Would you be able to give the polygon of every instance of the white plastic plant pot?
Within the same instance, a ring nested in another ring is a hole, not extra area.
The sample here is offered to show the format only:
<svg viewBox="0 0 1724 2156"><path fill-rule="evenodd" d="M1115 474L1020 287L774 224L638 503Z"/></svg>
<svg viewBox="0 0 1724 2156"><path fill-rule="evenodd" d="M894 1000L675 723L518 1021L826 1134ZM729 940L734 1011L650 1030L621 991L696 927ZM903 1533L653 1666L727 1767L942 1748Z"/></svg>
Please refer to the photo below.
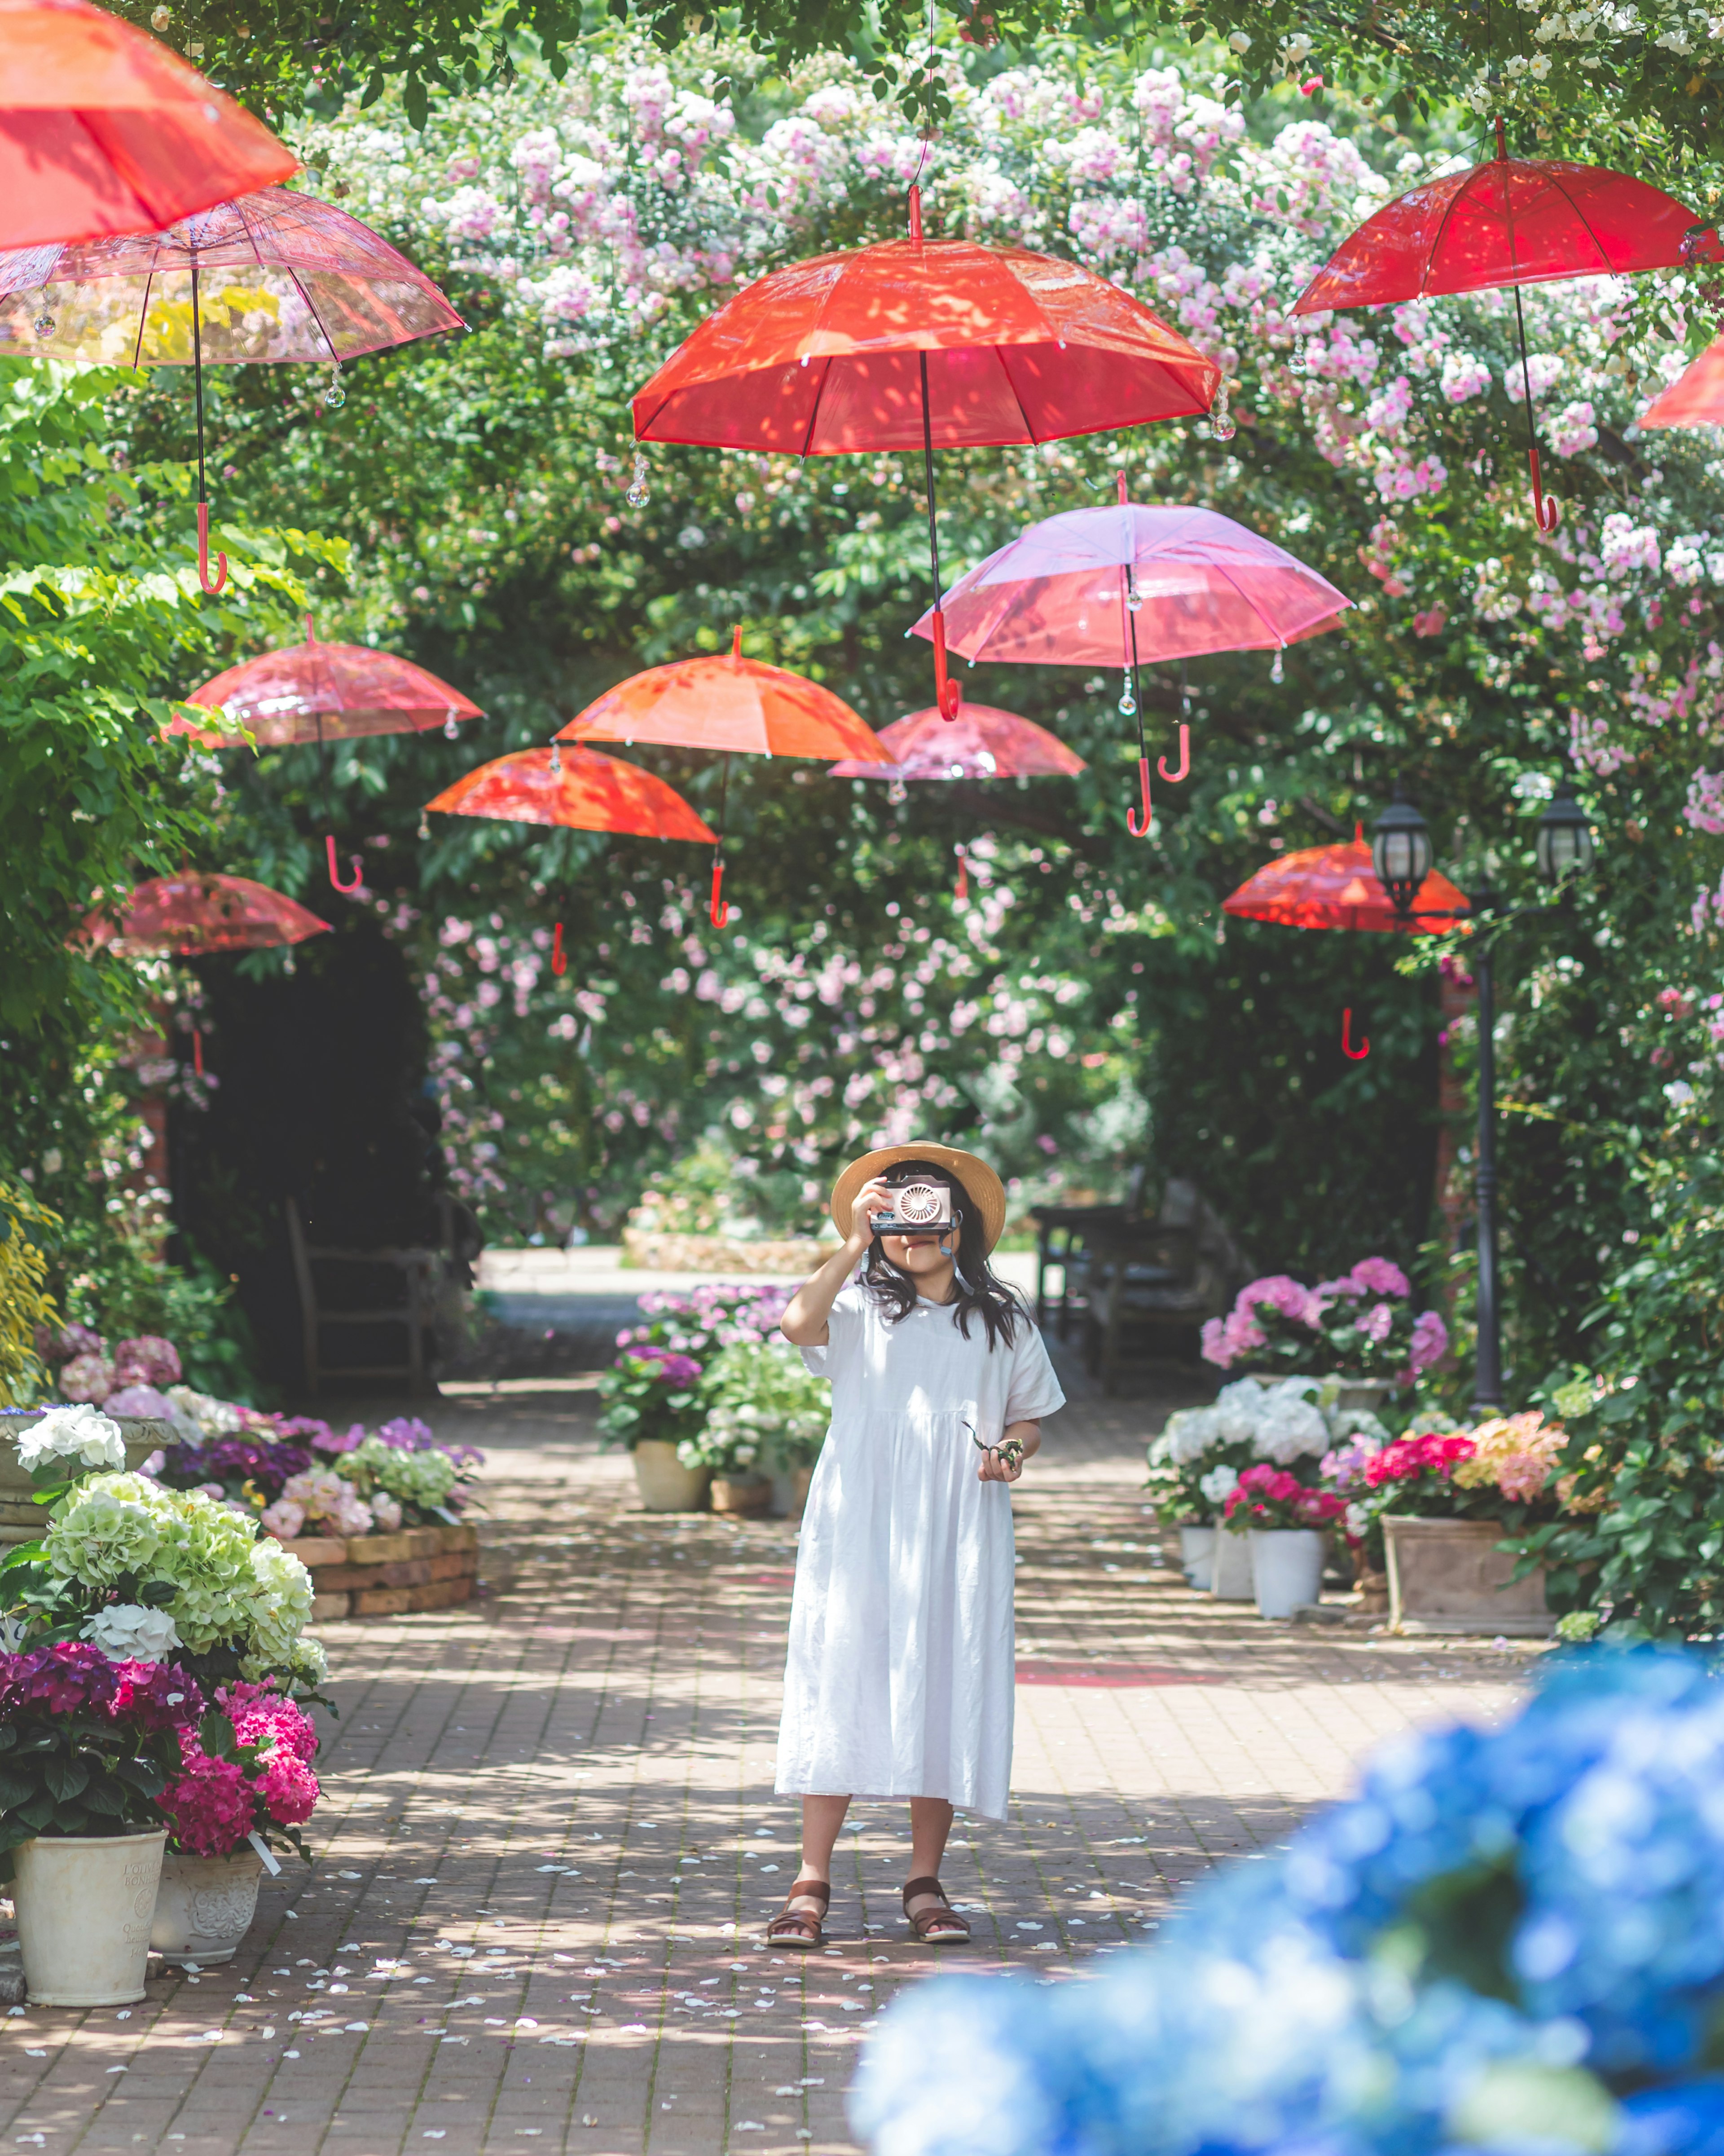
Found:
<svg viewBox="0 0 1724 2156"><path fill-rule="evenodd" d="M167 1851L149 1939L150 1948L170 1963L202 1966L231 1960L254 1920L263 1865L254 1851L246 1848L223 1857L204 1857Z"/></svg>
<svg viewBox="0 0 1724 2156"><path fill-rule="evenodd" d="M1319 1529L1253 1529L1249 1534L1255 1590L1259 1614L1265 1619L1287 1619L1300 1607L1319 1602L1324 1558L1324 1536Z"/></svg>
<svg viewBox="0 0 1724 2156"><path fill-rule="evenodd" d="M1208 1592L1218 1530L1214 1526L1183 1525L1180 1528L1180 1562L1188 1584L1194 1591Z"/></svg>
<svg viewBox="0 0 1724 2156"><path fill-rule="evenodd" d="M101 1838L34 1838L15 1849L14 1899L22 1960L29 1999L44 2006L89 2007L130 2004L143 1999L147 1953L162 1866L166 1827Z"/></svg>
<svg viewBox="0 0 1724 2156"><path fill-rule="evenodd" d="M1249 1603L1254 1598L1250 1535L1219 1527L1215 1534L1209 1590L1215 1599Z"/></svg>

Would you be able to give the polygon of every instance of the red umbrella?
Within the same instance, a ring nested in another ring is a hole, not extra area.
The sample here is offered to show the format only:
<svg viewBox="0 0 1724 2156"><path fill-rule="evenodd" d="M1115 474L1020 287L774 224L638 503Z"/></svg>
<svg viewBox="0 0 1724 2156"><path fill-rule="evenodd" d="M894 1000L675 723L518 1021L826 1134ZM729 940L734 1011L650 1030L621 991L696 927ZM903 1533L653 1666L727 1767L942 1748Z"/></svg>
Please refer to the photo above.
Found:
<svg viewBox="0 0 1724 2156"><path fill-rule="evenodd" d="M299 167L296 157L259 123L167 47L86 0L0 0L0 246L16 248L155 229L242 192L285 179Z"/></svg>
<svg viewBox="0 0 1724 2156"><path fill-rule="evenodd" d="M725 926L729 906L722 901L724 812L731 753L820 757L848 757L870 765L885 765L889 755L859 716L829 690L799 675L742 657L741 627L736 628L731 653L676 661L634 675L601 696L558 732L556 740L644 742L721 752L726 758L709 911L715 928Z"/></svg>
<svg viewBox="0 0 1724 2156"><path fill-rule="evenodd" d="M1535 515L1540 531L1554 530L1559 511L1542 490L1519 288L1524 285L1601 274L1627 274L1682 264L1692 251L1683 244L1696 229L1695 214L1665 192L1627 174L1562 160L1518 161L1507 156L1503 121L1496 120L1496 158L1408 192L1378 211L1348 238L1308 286L1293 310L1296 315L1512 286L1526 406Z"/></svg>
<svg viewBox="0 0 1724 2156"><path fill-rule="evenodd" d="M198 433L199 571L204 590L217 593L226 583L226 557L218 554L216 582L209 581L202 372L203 363L323 362L332 369L325 402L335 407L346 400L337 378L342 361L466 326L433 282L382 238L346 213L307 195L269 187L178 221L166 231L0 256L0 352L133 366L190 364L193 369Z"/></svg>
<svg viewBox="0 0 1724 2156"><path fill-rule="evenodd" d="M117 921L93 915L85 925L92 940L126 957L168 952L186 957L295 944L329 930L329 926L290 897L251 880L219 873L182 871L179 875L148 880L131 891Z"/></svg>
<svg viewBox="0 0 1724 2156"><path fill-rule="evenodd" d="M910 188L910 239L814 258L761 279L702 322L632 401L636 439L812 455L923 449L932 569L936 704L951 718L962 693L947 680L933 481L934 446L1000 446L1057 439L1208 411L1221 382L1221 370L1135 298L1075 264L1024 250L922 239L920 189Z"/></svg>
<svg viewBox="0 0 1724 2156"><path fill-rule="evenodd" d="M84 924L89 939L127 957L168 953L187 957L293 945L329 930L329 926L287 896L251 880L218 873L182 871L178 875L148 880L132 891L117 921L92 914ZM192 1026L193 1065L199 1077L204 1070L201 1030Z"/></svg>
<svg viewBox="0 0 1724 2156"><path fill-rule="evenodd" d="M426 805L428 810L522 822L716 844L716 834L672 787L637 767L577 746L565 750L555 745L506 755L467 773ZM560 921L553 936L552 968L558 975L565 970Z"/></svg>
<svg viewBox="0 0 1724 2156"><path fill-rule="evenodd" d="M1266 864L1224 901L1224 911L1231 916L1308 929L1349 929L1384 932L1442 933L1464 925L1471 910L1464 895L1440 873L1431 870L1419 887L1420 912L1411 920L1398 916L1375 874L1371 850L1358 827L1353 841L1287 854Z"/></svg>
<svg viewBox="0 0 1724 2156"><path fill-rule="evenodd" d="M393 732L423 732L439 725L451 739L459 721L484 716L464 694L404 658L374 649L318 641L309 613L305 644L271 650L227 670L198 688L187 701L245 726L260 746L317 743L328 812L326 742ZM186 734L209 746L231 745L231 735L206 730L193 718L177 714L164 731L171 734ZM326 836L328 872L332 886L346 893L357 889L362 878L357 859L351 884L338 879L333 832Z"/></svg>
<svg viewBox="0 0 1724 2156"><path fill-rule="evenodd" d="M1682 428L1724 424L1724 336L1707 346L1676 381L1664 390L1642 413L1638 423L1641 429Z"/></svg>

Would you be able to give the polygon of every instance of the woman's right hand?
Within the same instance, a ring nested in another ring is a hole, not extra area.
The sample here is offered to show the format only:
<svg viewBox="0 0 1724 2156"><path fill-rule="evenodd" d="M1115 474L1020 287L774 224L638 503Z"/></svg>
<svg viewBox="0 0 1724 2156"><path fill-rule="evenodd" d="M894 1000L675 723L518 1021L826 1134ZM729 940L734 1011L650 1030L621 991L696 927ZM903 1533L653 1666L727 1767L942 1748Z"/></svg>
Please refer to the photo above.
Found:
<svg viewBox="0 0 1724 2156"><path fill-rule="evenodd" d="M849 1246L859 1255L866 1251L873 1241L871 1219L874 1214L892 1212L894 1205L894 1195L882 1178L875 1178L865 1183L853 1201Z"/></svg>

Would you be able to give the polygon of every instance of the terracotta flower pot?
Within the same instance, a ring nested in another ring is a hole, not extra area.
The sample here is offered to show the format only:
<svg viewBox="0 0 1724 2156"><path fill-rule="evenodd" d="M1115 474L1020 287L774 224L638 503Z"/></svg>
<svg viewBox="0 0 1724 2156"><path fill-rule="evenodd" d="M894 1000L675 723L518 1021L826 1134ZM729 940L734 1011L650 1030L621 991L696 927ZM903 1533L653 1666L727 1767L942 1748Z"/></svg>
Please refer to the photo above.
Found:
<svg viewBox="0 0 1724 2156"><path fill-rule="evenodd" d="M642 1506L646 1511L658 1512L691 1512L706 1510L708 1488L712 1479L710 1469L685 1467L678 1457L676 1445L666 1440L642 1440L634 1447L633 1463Z"/></svg>
<svg viewBox="0 0 1724 2156"><path fill-rule="evenodd" d="M1388 1516L1383 1518L1389 1589L1390 1630L1408 1634L1472 1634L1543 1636L1552 1632L1555 1621L1547 1609L1542 1569L1515 1581L1516 1558L1496 1548L1504 1531L1496 1522Z"/></svg>

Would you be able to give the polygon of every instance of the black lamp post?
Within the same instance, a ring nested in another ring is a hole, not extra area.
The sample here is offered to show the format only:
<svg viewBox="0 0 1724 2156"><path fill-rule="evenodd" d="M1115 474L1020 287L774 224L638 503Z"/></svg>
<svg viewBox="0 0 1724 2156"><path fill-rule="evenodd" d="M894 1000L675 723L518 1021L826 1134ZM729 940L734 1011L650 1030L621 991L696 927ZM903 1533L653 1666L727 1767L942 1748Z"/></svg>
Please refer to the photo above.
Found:
<svg viewBox="0 0 1724 2156"><path fill-rule="evenodd" d="M1478 1127L1475 1165L1477 1272L1475 1409L1500 1411L1502 1399L1495 1099L1493 934L1515 918L1555 911L1554 906L1505 908L1487 888L1469 896L1468 911L1480 925L1469 956L1477 993L1478 1068ZM1415 920L1418 893L1434 862L1429 826L1398 783L1390 805L1372 827L1374 871L1401 919ZM1595 846L1586 814L1564 778L1537 822L1536 847L1539 875L1547 884L1562 892L1572 875L1591 870ZM1454 918L1452 906L1441 917Z"/></svg>

